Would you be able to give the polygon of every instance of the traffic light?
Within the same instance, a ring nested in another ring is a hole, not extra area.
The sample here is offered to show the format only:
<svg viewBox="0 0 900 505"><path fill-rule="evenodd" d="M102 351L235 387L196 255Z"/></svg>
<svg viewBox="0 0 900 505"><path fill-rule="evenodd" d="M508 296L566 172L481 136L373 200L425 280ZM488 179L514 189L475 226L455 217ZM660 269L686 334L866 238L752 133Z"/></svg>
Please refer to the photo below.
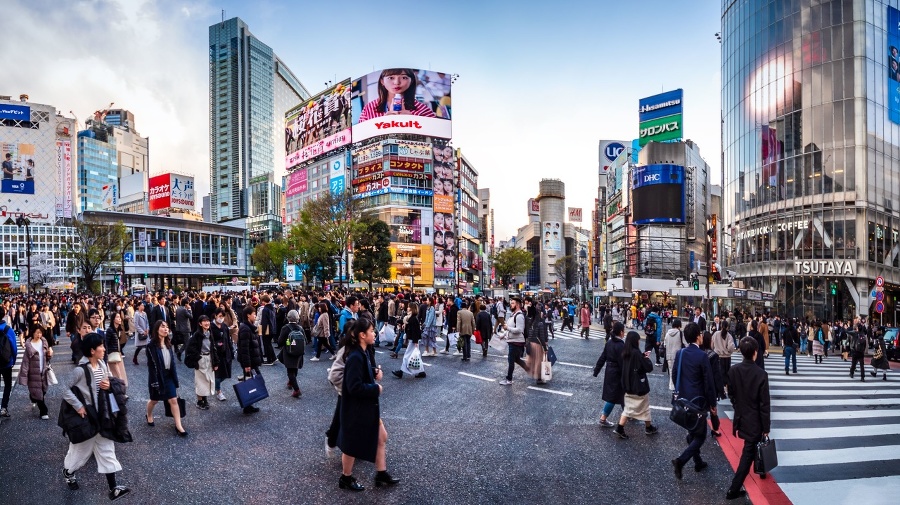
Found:
<svg viewBox="0 0 900 505"><path fill-rule="evenodd" d="M700 283L698 278L694 278L692 284L694 290L699 290Z"/></svg>
<svg viewBox="0 0 900 505"><path fill-rule="evenodd" d="M155 247L159 247L163 248L167 247L167 241L165 240L160 239L158 240L152 240L151 245Z"/></svg>
<svg viewBox="0 0 900 505"><path fill-rule="evenodd" d="M114 276L114 281L117 285L119 282L119 275L117 274L115 275Z"/></svg>
<svg viewBox="0 0 900 505"><path fill-rule="evenodd" d="M19 282L20 280L20 270L18 269L14 269L13 272L13 279L15 282Z"/></svg>
<svg viewBox="0 0 900 505"><path fill-rule="evenodd" d="M148 273L144 273L143 276L144 279L149 279L149 275Z"/></svg>
<svg viewBox="0 0 900 505"><path fill-rule="evenodd" d="M830 283L830 292L832 296L837 295L837 284L835 283Z"/></svg>

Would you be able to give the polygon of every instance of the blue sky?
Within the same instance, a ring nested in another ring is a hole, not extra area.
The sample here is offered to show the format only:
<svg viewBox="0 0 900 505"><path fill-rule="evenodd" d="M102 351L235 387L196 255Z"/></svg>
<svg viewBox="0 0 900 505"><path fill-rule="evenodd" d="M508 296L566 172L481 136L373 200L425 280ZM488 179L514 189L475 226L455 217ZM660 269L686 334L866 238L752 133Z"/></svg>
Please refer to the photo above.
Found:
<svg viewBox="0 0 900 505"><path fill-rule="evenodd" d="M514 2L510 1L395 1L373 10L373 2L254 1L244 2L102 0L59 3L48 0L14 0L6 9L9 19L16 19L17 36L4 39L6 67L29 70L7 74L0 84L0 94L30 93L32 101L51 104L66 114L71 109L80 120L111 102L134 111L139 132L151 138L151 172L177 171L195 174L200 195L208 192L207 26L225 17L242 17L253 34L272 47L313 94L323 89L325 81L357 76L385 67L408 66L460 74L453 90L454 142L480 173L479 187L491 187L496 219L496 240L506 239L526 222L526 200L535 195L540 178L561 178L567 185L567 206L584 207L587 221L596 191L599 139L631 139L637 135L637 99L665 90L685 88L685 136L694 140L712 168L714 183L719 180L720 122L720 46L713 35L720 30L720 0L607 2L599 1Z"/></svg>

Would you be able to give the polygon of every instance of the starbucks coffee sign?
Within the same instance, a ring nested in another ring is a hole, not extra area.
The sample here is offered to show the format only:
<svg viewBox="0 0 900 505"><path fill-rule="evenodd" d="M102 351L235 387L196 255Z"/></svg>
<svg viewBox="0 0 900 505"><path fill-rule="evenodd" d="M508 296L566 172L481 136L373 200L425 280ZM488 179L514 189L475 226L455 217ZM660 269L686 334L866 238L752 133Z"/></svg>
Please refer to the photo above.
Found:
<svg viewBox="0 0 900 505"><path fill-rule="evenodd" d="M810 275L855 276L857 269L855 260L799 260L794 261L795 275Z"/></svg>

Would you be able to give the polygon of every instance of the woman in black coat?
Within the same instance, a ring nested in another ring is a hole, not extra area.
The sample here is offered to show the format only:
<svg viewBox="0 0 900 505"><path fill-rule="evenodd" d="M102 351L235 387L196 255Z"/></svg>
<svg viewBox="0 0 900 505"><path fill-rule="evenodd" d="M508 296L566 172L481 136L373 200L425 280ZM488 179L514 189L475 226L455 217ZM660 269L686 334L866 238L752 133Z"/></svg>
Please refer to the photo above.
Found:
<svg viewBox="0 0 900 505"><path fill-rule="evenodd" d="M367 349L374 345L376 336L373 322L366 317L350 322L345 332L346 345L344 374L343 378L340 409L340 429L338 437L338 444L342 452L342 474L339 480L339 488L360 491L364 490L364 486L360 485L352 475L354 463L357 458L375 463L376 468L375 487L398 484L399 479L391 477L386 470L386 449L387 433L380 419L379 399L383 387L375 382L382 379L382 371L372 366Z"/></svg>
<svg viewBox="0 0 900 505"><path fill-rule="evenodd" d="M599 423L601 427L612 427L616 425L607 419L616 404L624 406L625 392L622 383L622 375L620 361L625 344L623 339L625 326L620 322L615 322L612 327L612 336L606 343L603 351L598 359L593 371L593 376L597 377L604 366L607 365L604 374L602 398L605 402Z"/></svg>
<svg viewBox="0 0 900 505"><path fill-rule="evenodd" d="M759 352L757 354L755 362L761 369L765 370L765 357L767 349L765 340L763 336L758 330L758 322L752 319L748 336L754 339L757 343Z"/></svg>
<svg viewBox="0 0 900 505"><path fill-rule="evenodd" d="M489 310L480 310L476 316L476 328L480 333L482 340L482 347L483 357L487 357L489 342L492 336L493 326Z"/></svg>
<svg viewBox="0 0 900 505"><path fill-rule="evenodd" d="M217 360L218 366L215 370L215 386L217 397L221 402L227 400L221 390L221 382L232 377L232 364L235 354L232 340L230 334L230 329L225 321L226 311L224 307L221 306L215 310L215 316L213 322L210 327L210 331Z"/></svg>
<svg viewBox="0 0 900 505"><path fill-rule="evenodd" d="M146 421L149 426L154 426L153 409L160 400L169 403L178 435L183 437L188 435L181 424L181 415L179 410L177 389L179 385L174 350L171 342L169 327L164 321L160 320L155 322L151 330L151 338L147 347L148 355L148 383L150 398L147 404L146 413Z"/></svg>

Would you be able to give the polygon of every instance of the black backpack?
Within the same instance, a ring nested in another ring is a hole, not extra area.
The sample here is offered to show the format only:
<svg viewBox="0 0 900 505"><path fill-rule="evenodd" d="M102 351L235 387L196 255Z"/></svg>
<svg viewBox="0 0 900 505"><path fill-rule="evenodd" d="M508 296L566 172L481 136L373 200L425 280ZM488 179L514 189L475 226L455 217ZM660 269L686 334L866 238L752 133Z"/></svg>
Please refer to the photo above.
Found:
<svg viewBox="0 0 900 505"><path fill-rule="evenodd" d="M302 328L294 323L288 323L288 327L291 329L284 344L286 354L292 357L297 357L304 354L304 344L306 340L305 333Z"/></svg>
<svg viewBox="0 0 900 505"><path fill-rule="evenodd" d="M864 353L866 349L866 344L867 336L862 333L857 335L856 341L854 344L854 351L861 353Z"/></svg>

